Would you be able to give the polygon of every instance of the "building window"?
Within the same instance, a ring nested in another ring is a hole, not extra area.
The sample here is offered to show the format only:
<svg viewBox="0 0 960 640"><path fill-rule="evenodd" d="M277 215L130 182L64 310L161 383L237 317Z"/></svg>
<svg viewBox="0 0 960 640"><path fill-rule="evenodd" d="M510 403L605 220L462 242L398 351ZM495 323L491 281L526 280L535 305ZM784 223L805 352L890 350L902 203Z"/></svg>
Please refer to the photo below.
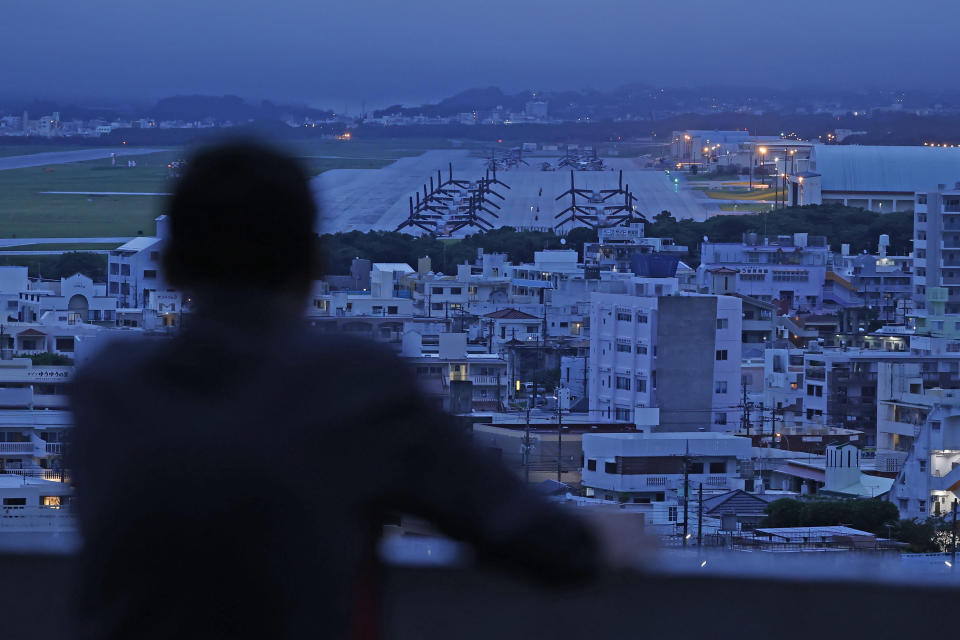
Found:
<svg viewBox="0 0 960 640"><path fill-rule="evenodd" d="M668 506L668 522L677 522L678 518L678 506Z"/></svg>
<svg viewBox="0 0 960 640"><path fill-rule="evenodd" d="M442 287L433 287L432 290L432 294L435 295L442 295L443 291Z"/></svg>
<svg viewBox="0 0 960 640"><path fill-rule="evenodd" d="M727 329L729 326L729 319L725 318L718 318L716 321L716 328L719 330Z"/></svg>
<svg viewBox="0 0 960 640"><path fill-rule="evenodd" d="M624 321L628 322L632 320L632 314L628 311L618 311L616 317L618 321Z"/></svg>
<svg viewBox="0 0 960 640"><path fill-rule="evenodd" d="M623 353L631 353L632 350L630 344L626 344L618 343L616 346L616 351Z"/></svg>
<svg viewBox="0 0 960 640"><path fill-rule="evenodd" d="M110 274L113 275L119 275L119 264L117 263L111 263L110 266Z"/></svg>
<svg viewBox="0 0 960 640"><path fill-rule="evenodd" d="M144 270L143 273L143 278L146 279L155 279L157 274L156 270Z"/></svg>
<svg viewBox="0 0 960 640"><path fill-rule="evenodd" d="M431 309L435 311L439 311L443 310L443 303L431 303Z"/></svg>
<svg viewBox="0 0 960 640"><path fill-rule="evenodd" d="M728 351L726 350L717 350L716 353L716 360L719 361L726 361L728 358Z"/></svg>
<svg viewBox="0 0 960 640"><path fill-rule="evenodd" d="M646 379L636 379L636 391L642 393L646 393L647 389Z"/></svg>
<svg viewBox="0 0 960 640"><path fill-rule="evenodd" d="M621 421L630 421L630 409L622 408L615 408L615 419Z"/></svg>
<svg viewBox="0 0 960 640"><path fill-rule="evenodd" d="M725 468L727 467L726 463L721 461L722 462L709 462L709 474L725 474L727 469Z"/></svg>
<svg viewBox="0 0 960 640"><path fill-rule="evenodd" d="M727 413L716 413L714 416L714 424L721 425L727 425Z"/></svg>
<svg viewBox="0 0 960 640"><path fill-rule="evenodd" d="M67 352L71 353L74 352L74 346L75 342L73 337L58 337L55 342L56 344L56 350L62 352Z"/></svg>
<svg viewBox="0 0 960 640"><path fill-rule="evenodd" d="M615 461L607 461L604 465L605 473L610 474L617 474L617 465Z"/></svg>
<svg viewBox="0 0 960 640"><path fill-rule="evenodd" d="M726 394L728 391L728 382L724 380L720 380L715 382L715 394Z"/></svg>
<svg viewBox="0 0 960 640"><path fill-rule="evenodd" d="M121 264L120 267L120 274L129 276L130 274L130 265L128 264Z"/></svg>
<svg viewBox="0 0 960 640"><path fill-rule="evenodd" d="M639 323L648 323L648 316L646 312L637 312L636 318L636 322Z"/></svg>
<svg viewBox="0 0 960 640"><path fill-rule="evenodd" d="M688 474L699 475L703 474L704 470L704 462L693 462L688 465Z"/></svg>
<svg viewBox="0 0 960 640"><path fill-rule="evenodd" d="M636 353L639 354L646 354L648 353L648 349L647 345L643 344L637 344L636 347Z"/></svg>
<svg viewBox="0 0 960 640"><path fill-rule="evenodd" d="M388 305L387 310L388 315L397 315L398 311L398 307L396 306L389 306Z"/></svg>
<svg viewBox="0 0 960 640"><path fill-rule="evenodd" d="M588 459L587 462L587 470L590 471L596 471L597 467L597 461L594 459Z"/></svg>
<svg viewBox="0 0 960 640"><path fill-rule="evenodd" d="M450 294L453 295L460 295L463 289L459 287L455 287L450 289Z"/></svg>
<svg viewBox="0 0 960 640"><path fill-rule="evenodd" d="M625 376L616 376L615 382L616 386L616 389L623 390L630 390L630 378Z"/></svg>
<svg viewBox="0 0 960 640"><path fill-rule="evenodd" d="M927 470L927 461L925 460L918 460L919 471L924 474Z"/></svg>

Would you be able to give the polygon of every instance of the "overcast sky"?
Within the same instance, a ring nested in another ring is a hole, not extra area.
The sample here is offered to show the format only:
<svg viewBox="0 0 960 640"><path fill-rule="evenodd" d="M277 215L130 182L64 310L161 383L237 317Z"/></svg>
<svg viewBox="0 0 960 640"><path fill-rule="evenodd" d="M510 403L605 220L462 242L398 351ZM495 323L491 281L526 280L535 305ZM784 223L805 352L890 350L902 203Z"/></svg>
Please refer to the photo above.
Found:
<svg viewBox="0 0 960 640"><path fill-rule="evenodd" d="M627 0L283 0L0 0L0 94L15 97L152 100L177 93L233 94L356 111L363 100L370 106L433 100L468 87L496 85L508 90L606 88L634 81L668 86L715 85L905 89L942 86L957 88L956 49L960 26L960 4L954 0Z"/></svg>

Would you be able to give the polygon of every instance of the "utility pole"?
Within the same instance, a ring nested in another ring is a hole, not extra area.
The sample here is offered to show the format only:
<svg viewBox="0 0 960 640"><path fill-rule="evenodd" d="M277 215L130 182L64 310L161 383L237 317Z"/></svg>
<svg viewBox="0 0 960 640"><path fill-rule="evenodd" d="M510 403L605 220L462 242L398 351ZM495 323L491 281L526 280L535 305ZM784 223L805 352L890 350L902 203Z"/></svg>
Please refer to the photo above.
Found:
<svg viewBox="0 0 960 640"><path fill-rule="evenodd" d="M562 484L562 409L558 392L557 405L557 425L558 443L557 466L557 482Z"/></svg>
<svg viewBox="0 0 960 640"><path fill-rule="evenodd" d="M530 465L530 414L531 410L529 401L528 400L526 412L526 422L523 449L523 456L525 471L525 483L529 485Z"/></svg>
<svg viewBox="0 0 960 640"><path fill-rule="evenodd" d="M956 562L957 542L957 516L958 500L955 498L953 502L952 525L952 534L951 557L951 568L955 567Z"/></svg>
<svg viewBox="0 0 960 640"><path fill-rule="evenodd" d="M750 428L748 413L747 387L745 379L742 382L742 415L741 424L742 428L746 433L748 437Z"/></svg>
<svg viewBox="0 0 960 640"><path fill-rule="evenodd" d="M698 495L698 514L697 537L697 541L698 549L702 544L702 529L703 507L703 487L702 482L699 484Z"/></svg>
<svg viewBox="0 0 960 640"><path fill-rule="evenodd" d="M688 464L689 456L689 439L686 442L685 454L683 458L683 523L682 544L683 548L687 546L688 527L688 504L689 482Z"/></svg>

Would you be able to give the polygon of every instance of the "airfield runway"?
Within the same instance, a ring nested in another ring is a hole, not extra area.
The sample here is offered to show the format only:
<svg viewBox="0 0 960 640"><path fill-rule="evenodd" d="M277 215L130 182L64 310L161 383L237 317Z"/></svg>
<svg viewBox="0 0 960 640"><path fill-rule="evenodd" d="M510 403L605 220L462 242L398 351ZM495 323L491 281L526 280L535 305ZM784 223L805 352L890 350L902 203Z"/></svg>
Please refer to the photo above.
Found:
<svg viewBox="0 0 960 640"><path fill-rule="evenodd" d="M393 230L408 217L408 200L439 168L446 178L448 164L453 162L454 178L472 180L484 175L485 159L464 150L434 150L415 157L403 158L384 168L375 170L347 169L326 171L315 178L312 183L322 209L320 232ZM566 170L547 172L541 171L542 162L548 161L555 165L558 159L530 156L528 165L498 173L498 178L511 187L494 186L505 199L490 198L500 205L499 218L489 218L495 225L528 228L547 228L556 225L555 215L569 205L569 197L555 202L555 197L570 188L570 172ZM700 198L682 184L675 186L671 178L662 171L643 168L638 160L630 158L604 158L608 170L599 172L581 171L574 174L577 188L598 190L617 187L619 169L624 171L624 180L636 197L637 211L650 218L667 209L678 219L706 220L707 211ZM475 229L467 228L466 233L473 233Z"/></svg>
<svg viewBox="0 0 960 640"><path fill-rule="evenodd" d="M120 156L144 155L163 151L166 149L152 148L118 147L114 148L86 149L65 151L46 152L24 155L0 157L0 170L17 169L109 158L113 152Z"/></svg>

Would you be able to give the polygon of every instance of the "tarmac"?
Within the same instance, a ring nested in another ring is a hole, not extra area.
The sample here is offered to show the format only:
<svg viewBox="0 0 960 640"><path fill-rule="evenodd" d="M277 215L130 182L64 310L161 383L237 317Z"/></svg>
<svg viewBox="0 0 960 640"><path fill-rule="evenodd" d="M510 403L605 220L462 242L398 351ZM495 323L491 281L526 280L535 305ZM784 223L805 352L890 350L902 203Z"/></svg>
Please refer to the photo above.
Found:
<svg viewBox="0 0 960 640"><path fill-rule="evenodd" d="M0 170L17 169L109 158L113 152L120 156L136 156L156 153L166 150L158 148L118 147L114 148L86 149L66 151L46 152L24 155L0 157Z"/></svg>
<svg viewBox="0 0 960 640"><path fill-rule="evenodd" d="M415 157L403 158L384 168L371 170L345 169L327 171L314 178L312 184L322 210L318 231L323 232L385 230L393 230L408 217L409 208L408 199L440 170L446 179L448 163L453 163L454 178L475 180L485 174L485 159L464 150L433 150ZM544 160L555 166L558 158L528 157L529 164L498 172L496 176L510 187L494 186L505 199L489 198L501 208L494 210L499 217L487 216L494 226L510 226L518 228L552 228L558 223L556 216L571 203L568 195L557 202L556 197L570 188L570 170L541 171ZM688 188L682 180L678 185L664 171L645 168L642 159L624 158L604 158L607 171L574 171L575 187L595 190L617 188L619 169L624 171L624 182L634 194L637 211L649 219L666 209L677 219L706 220L707 208L696 192ZM622 196L613 196L609 202L622 201ZM467 228L465 233L474 233L476 228ZM419 233L415 227L410 233Z"/></svg>

